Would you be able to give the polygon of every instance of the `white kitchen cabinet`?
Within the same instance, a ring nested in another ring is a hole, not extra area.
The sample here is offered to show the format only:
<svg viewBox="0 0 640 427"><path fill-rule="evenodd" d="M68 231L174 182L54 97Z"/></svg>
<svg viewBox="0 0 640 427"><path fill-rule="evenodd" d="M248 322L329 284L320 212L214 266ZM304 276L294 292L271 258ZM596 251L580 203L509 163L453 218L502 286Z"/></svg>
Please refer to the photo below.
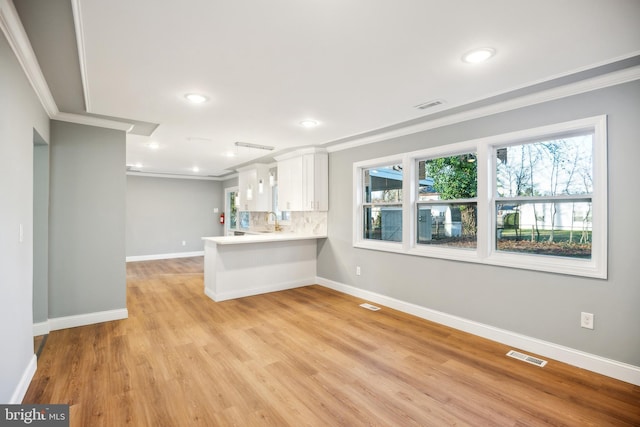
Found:
<svg viewBox="0 0 640 427"><path fill-rule="evenodd" d="M297 156L279 161L277 166L278 182L278 209L281 211L303 211L303 206L302 193L303 189L302 176L302 166L303 168L302 156Z"/></svg>
<svg viewBox="0 0 640 427"><path fill-rule="evenodd" d="M238 209L242 211L267 212L271 211L271 187L269 184L269 170L268 165L262 164L256 164L238 169L239 193L239 202Z"/></svg>
<svg viewBox="0 0 640 427"><path fill-rule="evenodd" d="M308 149L288 154L277 158L278 162L278 189L279 209L286 211L328 211L328 153L317 149Z"/></svg>
<svg viewBox="0 0 640 427"><path fill-rule="evenodd" d="M302 156L303 162L302 166L303 206L304 211L328 211L328 153L316 153L314 154L305 154Z"/></svg>

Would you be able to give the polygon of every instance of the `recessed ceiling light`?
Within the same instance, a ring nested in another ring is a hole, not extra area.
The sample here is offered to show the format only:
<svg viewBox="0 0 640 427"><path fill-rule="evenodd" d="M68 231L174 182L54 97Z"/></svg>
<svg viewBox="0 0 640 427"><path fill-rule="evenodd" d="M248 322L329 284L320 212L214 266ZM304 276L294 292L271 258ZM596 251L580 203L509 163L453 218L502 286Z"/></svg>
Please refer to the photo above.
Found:
<svg viewBox="0 0 640 427"><path fill-rule="evenodd" d="M234 157L236 156L235 152L231 151L227 151L225 154L226 157Z"/></svg>
<svg viewBox="0 0 640 427"><path fill-rule="evenodd" d="M198 104L206 102L209 98L204 95L195 93L190 93L185 95L185 98L190 102L196 104Z"/></svg>
<svg viewBox="0 0 640 427"><path fill-rule="evenodd" d="M141 168L144 166L139 162L134 165L136 168Z"/></svg>
<svg viewBox="0 0 640 427"><path fill-rule="evenodd" d="M310 119L306 119L298 123L302 126L307 128L311 128L315 127L319 125L319 122L315 120Z"/></svg>
<svg viewBox="0 0 640 427"><path fill-rule="evenodd" d="M159 143L154 141L147 144L148 148L154 150L158 149L159 147Z"/></svg>
<svg viewBox="0 0 640 427"><path fill-rule="evenodd" d="M475 49L466 53L462 56L462 60L467 63L477 63L485 61L495 55L496 51L492 48L481 48L479 49Z"/></svg>
<svg viewBox="0 0 640 427"><path fill-rule="evenodd" d="M194 173L198 173L200 171L199 167L195 166L192 169L192 170Z"/></svg>

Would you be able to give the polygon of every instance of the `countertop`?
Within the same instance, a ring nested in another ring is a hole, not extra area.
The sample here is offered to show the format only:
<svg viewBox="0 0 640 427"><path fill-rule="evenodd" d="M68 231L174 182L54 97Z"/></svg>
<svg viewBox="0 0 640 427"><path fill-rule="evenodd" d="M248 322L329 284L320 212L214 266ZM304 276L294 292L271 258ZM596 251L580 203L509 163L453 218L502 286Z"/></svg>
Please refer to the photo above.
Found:
<svg viewBox="0 0 640 427"><path fill-rule="evenodd" d="M328 237L325 235L320 235L304 234L288 232L269 232L271 233L251 234L247 234L240 236L225 236L203 237L203 240L215 243L219 245L232 245L239 244L260 243L286 241L320 239Z"/></svg>

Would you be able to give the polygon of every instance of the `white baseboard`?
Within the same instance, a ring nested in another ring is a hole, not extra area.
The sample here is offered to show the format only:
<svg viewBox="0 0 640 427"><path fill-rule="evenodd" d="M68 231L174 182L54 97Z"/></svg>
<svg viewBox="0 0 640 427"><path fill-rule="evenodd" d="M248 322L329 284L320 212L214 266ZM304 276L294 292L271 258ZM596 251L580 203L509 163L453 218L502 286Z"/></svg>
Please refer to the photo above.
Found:
<svg viewBox="0 0 640 427"><path fill-rule="evenodd" d="M128 318L128 309L120 309L76 315L48 319L49 327L51 331L76 327L111 321L124 319Z"/></svg>
<svg viewBox="0 0 640 427"><path fill-rule="evenodd" d="M178 258L204 256L204 251L196 251L192 252L188 252L172 253L149 255L135 256L126 256L126 262L146 261L151 260L171 259Z"/></svg>
<svg viewBox="0 0 640 427"><path fill-rule="evenodd" d="M205 287L204 291L205 295L214 301L218 302L216 295L214 291L209 289Z"/></svg>
<svg viewBox="0 0 640 427"><path fill-rule="evenodd" d="M238 290L216 293L212 290L205 287L205 295L217 302L250 296L296 288L300 287L307 286L311 283L314 283L316 278L310 277L310 278L268 285L260 287Z"/></svg>
<svg viewBox="0 0 640 427"><path fill-rule="evenodd" d="M640 386L640 367L609 359L574 349L491 326L427 308L379 294L323 278L318 276L315 283L357 297L373 302L428 320L523 350L527 351L584 369Z"/></svg>
<svg viewBox="0 0 640 427"><path fill-rule="evenodd" d="M50 328L49 322L48 320L44 322L34 323L33 326L33 337L38 336L45 335L49 333L51 329Z"/></svg>
<svg viewBox="0 0 640 427"><path fill-rule="evenodd" d="M34 376L37 368L37 358L35 354L33 354L14 391L8 404L21 404L23 399Z"/></svg>

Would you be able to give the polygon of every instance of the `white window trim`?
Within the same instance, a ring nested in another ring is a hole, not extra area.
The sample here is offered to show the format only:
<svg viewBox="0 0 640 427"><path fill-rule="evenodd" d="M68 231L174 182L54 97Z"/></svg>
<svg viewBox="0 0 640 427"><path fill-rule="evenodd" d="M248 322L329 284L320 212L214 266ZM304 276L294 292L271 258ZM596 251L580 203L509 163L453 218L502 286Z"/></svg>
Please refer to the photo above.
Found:
<svg viewBox="0 0 640 427"><path fill-rule="evenodd" d="M353 176L354 188L354 206L353 215L354 221L353 238L354 246L367 249L386 251L391 252L404 253L406 250L404 243L406 240L406 191L407 181L405 171L404 155L398 156L390 156L373 160L354 163ZM403 215L403 242L377 241L369 239L364 239L363 234L363 183L362 174L364 169L387 166L394 164L403 164L403 199L402 203Z"/></svg>
<svg viewBox="0 0 640 427"><path fill-rule="evenodd" d="M231 228L231 207L229 203L229 199L230 193L234 192L238 193L238 186L224 188L224 211L225 215L224 234L225 236L234 234L234 232L238 230L238 222L236 223L236 227ZM235 220L239 221L239 215Z"/></svg>
<svg viewBox="0 0 640 427"><path fill-rule="evenodd" d="M593 117L508 133L380 158L356 162L353 166L353 246L359 248L477 263L605 279L607 278L607 211L607 115ZM495 197L493 193L496 178L494 148L508 144L516 144L585 130L594 130L593 157L593 184L592 207L593 211L592 236L592 259L582 259L496 251L495 214ZM416 229L417 163L420 159L442 157L476 151L478 160L477 214L478 228L476 249L441 247L417 244L415 237ZM363 189L362 174L364 170L392 164L403 164L403 242L391 242L363 238Z"/></svg>
<svg viewBox="0 0 640 427"><path fill-rule="evenodd" d="M272 203L271 205L272 209L271 211L277 214L279 213L280 217L277 221L279 225L285 225L289 226L292 222L291 218L292 216L291 211L287 211L280 209L280 207L273 204L273 196L274 188L278 189L278 184L276 180L270 190L271 193L270 196ZM276 221L273 215L268 214L267 219L267 225L275 225ZM281 219L283 212L289 212L289 219ZM270 185L268 183L264 185Z"/></svg>
<svg viewBox="0 0 640 427"><path fill-rule="evenodd" d="M510 253L495 250L495 233L491 233L487 255L484 262L488 264L545 271L557 273L607 279L607 226L608 222L607 213L607 119L606 115L594 117L546 126L529 130L502 135L490 138L487 145L490 152L494 147L506 144L516 144L530 141L534 138L538 140L564 133L573 133L586 130L594 130L593 149L593 180L592 207L593 211L592 234L592 255L590 260L583 259ZM490 222L495 218L495 197L490 195L488 208L491 213ZM490 188L495 188L495 173L490 178ZM495 164L491 164L491 170L495 170Z"/></svg>

